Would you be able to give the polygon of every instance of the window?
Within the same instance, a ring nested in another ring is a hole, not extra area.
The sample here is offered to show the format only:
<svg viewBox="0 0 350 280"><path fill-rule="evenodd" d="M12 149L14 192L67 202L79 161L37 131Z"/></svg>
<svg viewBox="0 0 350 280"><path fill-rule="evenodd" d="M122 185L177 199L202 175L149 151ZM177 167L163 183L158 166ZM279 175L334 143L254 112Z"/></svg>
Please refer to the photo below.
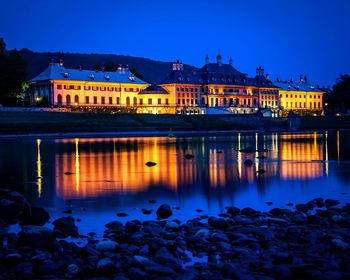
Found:
<svg viewBox="0 0 350 280"><path fill-rule="evenodd" d="M84 86L84 90L88 90L88 91L92 88L89 86Z"/></svg>
<svg viewBox="0 0 350 280"><path fill-rule="evenodd" d="M79 104L79 96L77 95L75 95L74 100L74 104L77 105Z"/></svg>
<svg viewBox="0 0 350 280"><path fill-rule="evenodd" d="M106 87L100 87L101 92L102 91L106 91Z"/></svg>
<svg viewBox="0 0 350 280"><path fill-rule="evenodd" d="M158 98L158 105L161 105L161 98Z"/></svg>
<svg viewBox="0 0 350 280"><path fill-rule="evenodd" d="M152 103L152 99L150 97L148 100L148 104L151 105Z"/></svg>
<svg viewBox="0 0 350 280"><path fill-rule="evenodd" d="M56 88L58 89L62 89L62 85L57 85Z"/></svg>
<svg viewBox="0 0 350 280"><path fill-rule="evenodd" d="M57 103L58 105L62 105L62 96L63 95L59 94L57 96Z"/></svg>
<svg viewBox="0 0 350 280"><path fill-rule="evenodd" d="M142 105L143 105L143 99L141 99L143 98L139 99L139 104Z"/></svg>
<svg viewBox="0 0 350 280"><path fill-rule="evenodd" d="M185 99L182 99L182 103L184 106L185 102Z"/></svg>
<svg viewBox="0 0 350 280"><path fill-rule="evenodd" d="M165 104L168 105L169 105L169 101L167 97L165 100Z"/></svg>
<svg viewBox="0 0 350 280"><path fill-rule="evenodd" d="M94 104L97 104L97 96L94 96Z"/></svg>
<svg viewBox="0 0 350 280"><path fill-rule="evenodd" d="M74 85L69 85L69 89L71 90L74 89Z"/></svg>
<svg viewBox="0 0 350 280"><path fill-rule="evenodd" d="M105 97L103 95L101 98L101 104L105 104Z"/></svg>
<svg viewBox="0 0 350 280"><path fill-rule="evenodd" d="M71 105L71 99L70 95L67 95L66 98L66 105Z"/></svg>
<svg viewBox="0 0 350 280"><path fill-rule="evenodd" d="M121 88L115 87L115 91L120 92L121 90Z"/></svg>
<svg viewBox="0 0 350 280"><path fill-rule="evenodd" d="M190 91L193 92L193 88L190 88Z"/></svg>
<svg viewBox="0 0 350 280"><path fill-rule="evenodd" d="M98 91L99 88L96 86L92 86L92 90L94 91Z"/></svg>
<svg viewBox="0 0 350 280"><path fill-rule="evenodd" d="M179 89L177 86L176 91L180 91L180 87Z"/></svg>
<svg viewBox="0 0 350 280"><path fill-rule="evenodd" d="M130 106L130 97L126 97L126 105L129 106Z"/></svg>
<svg viewBox="0 0 350 280"><path fill-rule="evenodd" d="M135 96L133 99L133 105L135 105L136 107L137 103L137 98Z"/></svg>
<svg viewBox="0 0 350 280"><path fill-rule="evenodd" d="M112 87L108 87L108 91L114 91L114 88Z"/></svg>
<svg viewBox="0 0 350 280"><path fill-rule="evenodd" d="M119 105L120 105L120 97L117 97L116 100L116 104Z"/></svg>
<svg viewBox="0 0 350 280"><path fill-rule="evenodd" d="M85 103L88 104L89 104L89 96L86 96L85 99Z"/></svg>
<svg viewBox="0 0 350 280"><path fill-rule="evenodd" d="M180 104L181 103L181 99L177 99L177 104Z"/></svg>
<svg viewBox="0 0 350 280"><path fill-rule="evenodd" d="M112 97L109 97L109 104L113 104L113 100Z"/></svg>
<svg viewBox="0 0 350 280"><path fill-rule="evenodd" d="M185 88L185 91L188 92L188 88Z"/></svg>
<svg viewBox="0 0 350 280"><path fill-rule="evenodd" d="M79 85L75 87L75 90L81 90L81 86Z"/></svg>

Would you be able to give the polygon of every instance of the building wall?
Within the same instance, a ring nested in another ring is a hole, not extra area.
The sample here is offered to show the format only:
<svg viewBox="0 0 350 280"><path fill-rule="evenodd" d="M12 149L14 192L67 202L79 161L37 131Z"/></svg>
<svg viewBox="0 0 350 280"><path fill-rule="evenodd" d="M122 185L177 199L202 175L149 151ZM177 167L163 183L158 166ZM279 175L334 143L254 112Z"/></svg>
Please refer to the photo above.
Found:
<svg viewBox="0 0 350 280"><path fill-rule="evenodd" d="M314 92L296 91L292 91L280 90L280 93L281 105L283 108L283 110L297 110L322 111L323 109L323 92Z"/></svg>
<svg viewBox="0 0 350 280"><path fill-rule="evenodd" d="M65 81L55 80L53 83L53 105L64 106L78 105L99 106L137 106L139 102L138 95L140 91L148 86L148 84L137 84L115 83L88 82L76 81Z"/></svg>

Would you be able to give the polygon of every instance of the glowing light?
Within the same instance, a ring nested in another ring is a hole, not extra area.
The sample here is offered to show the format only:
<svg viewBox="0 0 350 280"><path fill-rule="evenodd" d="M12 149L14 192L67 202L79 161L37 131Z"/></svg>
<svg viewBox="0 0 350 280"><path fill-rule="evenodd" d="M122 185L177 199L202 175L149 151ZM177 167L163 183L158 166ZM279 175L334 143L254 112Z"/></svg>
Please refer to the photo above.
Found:
<svg viewBox="0 0 350 280"><path fill-rule="evenodd" d="M75 167L76 185L76 191L79 192L80 182L80 170L79 153L79 138L75 138Z"/></svg>
<svg viewBox="0 0 350 280"><path fill-rule="evenodd" d="M238 163L238 174L240 179L241 179L242 169L242 156L240 151L241 149L241 135L242 134L238 133L238 153L237 157Z"/></svg>
<svg viewBox="0 0 350 280"><path fill-rule="evenodd" d="M329 157L328 152L329 152L328 149L328 133L326 130L325 136L326 140L325 138L325 170L326 176L328 176L329 168L328 155Z"/></svg>
<svg viewBox="0 0 350 280"><path fill-rule="evenodd" d="M340 158L340 133L338 129L337 133L337 137L336 135L337 139L337 159L339 162Z"/></svg>
<svg viewBox="0 0 350 280"><path fill-rule="evenodd" d="M42 191L42 168L41 153L40 149L41 141L40 139L37 139L37 174L37 185L38 197L41 197Z"/></svg>

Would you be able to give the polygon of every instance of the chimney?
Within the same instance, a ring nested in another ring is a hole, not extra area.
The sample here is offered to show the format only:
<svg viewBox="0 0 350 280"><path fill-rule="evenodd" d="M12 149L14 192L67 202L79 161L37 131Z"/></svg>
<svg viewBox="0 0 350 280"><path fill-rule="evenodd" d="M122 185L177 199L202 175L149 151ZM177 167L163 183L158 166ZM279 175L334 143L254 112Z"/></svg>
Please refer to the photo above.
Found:
<svg viewBox="0 0 350 280"><path fill-rule="evenodd" d="M229 61L229 65L231 65L232 67L233 61L231 56L230 55Z"/></svg>
<svg viewBox="0 0 350 280"><path fill-rule="evenodd" d="M222 63L222 57L220 53L219 53L216 58L217 58L217 64L221 65Z"/></svg>
<svg viewBox="0 0 350 280"><path fill-rule="evenodd" d="M256 68L256 76L263 76L264 74L264 68L261 66L260 66Z"/></svg>
<svg viewBox="0 0 350 280"><path fill-rule="evenodd" d="M178 60L177 61L173 63L172 67L173 71L183 71L183 63Z"/></svg>

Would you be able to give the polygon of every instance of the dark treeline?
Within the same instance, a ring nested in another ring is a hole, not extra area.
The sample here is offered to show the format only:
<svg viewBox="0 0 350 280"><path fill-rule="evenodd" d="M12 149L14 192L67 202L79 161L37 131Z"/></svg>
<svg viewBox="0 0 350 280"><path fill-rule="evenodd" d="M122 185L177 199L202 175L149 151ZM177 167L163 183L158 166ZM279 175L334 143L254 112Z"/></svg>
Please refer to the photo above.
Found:
<svg viewBox="0 0 350 280"><path fill-rule="evenodd" d="M26 83L26 73L27 65L26 61L20 54L17 50L13 50L7 51L5 42L4 42L3 38L0 38L0 104L5 105L18 105L22 102L26 88L28 87Z"/></svg>
<svg viewBox="0 0 350 280"><path fill-rule="evenodd" d="M348 110L350 110L350 75L346 74L340 76L337 80L335 85L333 86L333 90L330 92L325 94L324 99L324 103L326 110L330 113L347 113Z"/></svg>

